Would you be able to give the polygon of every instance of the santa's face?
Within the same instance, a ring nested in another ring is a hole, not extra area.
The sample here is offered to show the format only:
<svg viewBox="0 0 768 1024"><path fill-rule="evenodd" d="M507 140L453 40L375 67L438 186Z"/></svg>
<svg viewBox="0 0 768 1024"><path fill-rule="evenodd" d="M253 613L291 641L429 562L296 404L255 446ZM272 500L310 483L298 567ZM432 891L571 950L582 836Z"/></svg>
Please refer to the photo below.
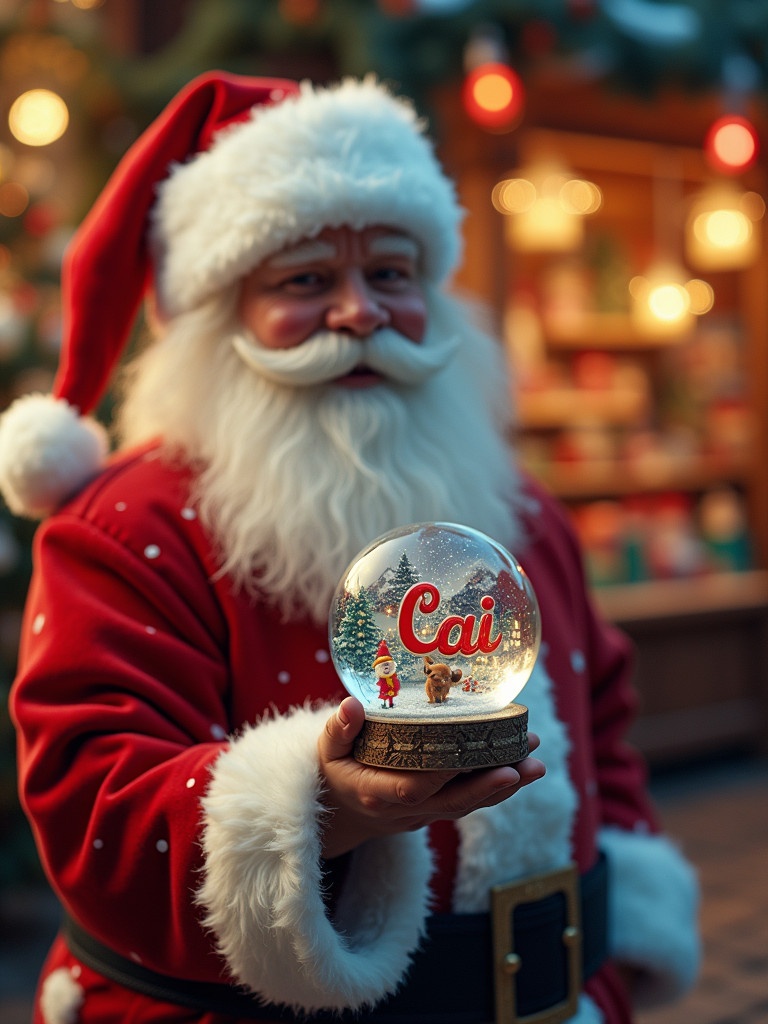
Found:
<svg viewBox="0 0 768 1024"><path fill-rule="evenodd" d="M373 227L362 230L341 227L324 229L316 238L304 240L265 260L247 275L241 285L237 307L240 321L266 349L292 349L322 331L334 331L362 341L382 328L390 328L414 343L422 342L426 329L427 306L418 271L419 252L416 243L404 234L384 227ZM376 383L382 378L369 367L360 365L336 382L348 387L365 387Z"/></svg>
<svg viewBox="0 0 768 1024"><path fill-rule="evenodd" d="M136 445L161 435L174 456L181 452L200 469L192 499L215 542L222 570L235 583L275 603L285 616L307 611L318 624L325 623L332 594L348 563L377 536L407 523L449 520L477 528L517 550L517 528L509 510L518 486L506 436L508 394L497 343L478 328L467 308L417 276L418 254L411 239L382 229L353 232L341 228L313 240L329 245L307 259L306 243L282 255L290 267L274 267L274 257L227 294L169 322L162 340L144 349L135 363L121 414L122 442Z"/></svg>
<svg viewBox="0 0 768 1024"><path fill-rule="evenodd" d="M379 677L391 677L395 672L396 666L394 660L388 660L390 661L383 662L376 666L376 672Z"/></svg>

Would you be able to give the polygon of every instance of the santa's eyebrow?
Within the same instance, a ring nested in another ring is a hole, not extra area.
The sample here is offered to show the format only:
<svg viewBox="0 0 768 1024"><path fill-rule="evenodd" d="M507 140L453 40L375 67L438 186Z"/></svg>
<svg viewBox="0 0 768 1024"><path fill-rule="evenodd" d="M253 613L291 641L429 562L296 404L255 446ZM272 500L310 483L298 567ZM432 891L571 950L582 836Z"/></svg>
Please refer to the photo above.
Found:
<svg viewBox="0 0 768 1024"><path fill-rule="evenodd" d="M277 253L266 260L266 264L271 268L282 269L300 265L315 260L333 257L337 251L335 246L326 241L318 239L310 239L293 247Z"/></svg>
<svg viewBox="0 0 768 1024"><path fill-rule="evenodd" d="M419 246L413 239L408 236L400 234L385 234L372 238L369 244L369 252L374 255L402 255L417 260L419 255Z"/></svg>

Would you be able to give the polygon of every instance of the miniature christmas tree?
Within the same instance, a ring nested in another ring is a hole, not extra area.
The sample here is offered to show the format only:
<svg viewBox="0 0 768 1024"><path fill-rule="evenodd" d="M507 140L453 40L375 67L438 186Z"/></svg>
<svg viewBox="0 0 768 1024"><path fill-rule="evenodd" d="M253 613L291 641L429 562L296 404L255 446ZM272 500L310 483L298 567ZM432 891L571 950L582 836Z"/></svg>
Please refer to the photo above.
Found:
<svg viewBox="0 0 768 1024"><path fill-rule="evenodd" d="M343 659L355 671L361 674L370 673L372 663L376 656L379 643L383 636L381 629L375 624L373 609L367 593L361 589L355 594L350 594L345 598L343 614L337 634L333 641L336 654Z"/></svg>

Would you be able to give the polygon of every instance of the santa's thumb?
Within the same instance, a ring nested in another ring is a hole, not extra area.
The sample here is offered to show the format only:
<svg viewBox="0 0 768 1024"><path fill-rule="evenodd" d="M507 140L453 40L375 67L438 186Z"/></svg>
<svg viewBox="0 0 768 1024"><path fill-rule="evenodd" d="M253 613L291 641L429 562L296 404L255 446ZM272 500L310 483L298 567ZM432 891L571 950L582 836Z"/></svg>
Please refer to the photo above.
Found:
<svg viewBox="0 0 768 1024"><path fill-rule="evenodd" d="M318 744L321 761L327 762L348 757L352 752L354 742L364 723L365 717L363 705L357 698L348 696L329 717L319 739Z"/></svg>

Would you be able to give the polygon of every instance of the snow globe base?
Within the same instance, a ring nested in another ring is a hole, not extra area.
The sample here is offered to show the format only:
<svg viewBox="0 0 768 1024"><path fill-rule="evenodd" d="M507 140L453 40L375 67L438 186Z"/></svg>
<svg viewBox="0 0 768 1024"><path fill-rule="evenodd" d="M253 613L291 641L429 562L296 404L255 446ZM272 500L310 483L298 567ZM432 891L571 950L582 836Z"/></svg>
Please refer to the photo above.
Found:
<svg viewBox="0 0 768 1024"><path fill-rule="evenodd" d="M455 717L445 721L397 721L383 713L379 715L369 715L356 741L354 756L358 761L372 766L408 770L469 770L515 763L526 757L529 751L527 735L528 709L520 704L512 703L501 710L482 719L471 717Z"/></svg>

